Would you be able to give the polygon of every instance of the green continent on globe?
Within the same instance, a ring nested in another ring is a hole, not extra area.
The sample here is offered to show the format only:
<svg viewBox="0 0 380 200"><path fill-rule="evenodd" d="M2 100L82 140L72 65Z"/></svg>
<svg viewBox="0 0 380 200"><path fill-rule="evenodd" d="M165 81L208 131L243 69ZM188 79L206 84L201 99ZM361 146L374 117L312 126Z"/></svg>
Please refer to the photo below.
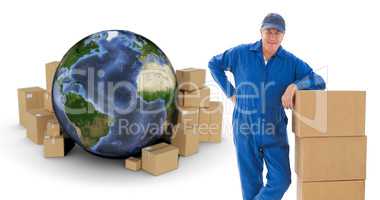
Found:
<svg viewBox="0 0 380 200"><path fill-rule="evenodd" d="M167 113L167 120L170 121L174 120L174 116L176 108L175 103L175 99L172 98L175 96L175 89L168 89L164 91L138 91L138 95L148 102L153 101L157 99L161 99L164 100L166 105L165 105Z"/></svg>
<svg viewBox="0 0 380 200"><path fill-rule="evenodd" d="M63 62L61 65L62 68L69 68L73 65L72 64L76 63L78 59L79 59L83 56L89 53L93 50L98 50L98 45L94 42L93 41L89 42L86 44L85 40L83 40L81 41L71 49L69 51L62 60Z"/></svg>
<svg viewBox="0 0 380 200"><path fill-rule="evenodd" d="M141 54L140 58L142 61L146 59L145 58L150 54L153 54L159 57L163 57L163 55L159 49L155 46L155 44L149 41L144 41L142 47L140 47Z"/></svg>
<svg viewBox="0 0 380 200"><path fill-rule="evenodd" d="M87 148L91 147L97 143L99 139L107 134L109 130L109 126L112 122L112 117L109 116L96 110L94 106L90 102L86 101L83 97L73 92L68 92L70 93L65 94L65 110L70 121L74 123L78 134L80 138L83 145Z"/></svg>

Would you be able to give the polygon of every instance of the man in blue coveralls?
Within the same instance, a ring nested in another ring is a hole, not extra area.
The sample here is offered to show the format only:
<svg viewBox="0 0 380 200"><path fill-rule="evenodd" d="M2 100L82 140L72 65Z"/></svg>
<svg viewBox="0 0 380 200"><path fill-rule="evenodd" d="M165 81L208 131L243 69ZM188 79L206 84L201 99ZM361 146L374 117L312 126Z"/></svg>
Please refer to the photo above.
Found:
<svg viewBox="0 0 380 200"><path fill-rule="evenodd" d="M233 140L235 145L243 196L243 200L280 200L288 188L291 182L291 173L289 161L289 148L287 134L287 129L288 120L284 110L293 108L295 92L298 90L325 89L325 81L313 71L311 67L296 56L282 48L281 44L285 31L285 21L279 14L271 13L264 18L261 28L261 40L251 44L243 44L227 50L223 53L215 56L211 59L208 66L214 79L224 92L234 103L233 120ZM229 82L224 71L229 71L234 75L235 87ZM268 172L266 176L267 182L264 187L263 180L263 169L264 161Z"/></svg>

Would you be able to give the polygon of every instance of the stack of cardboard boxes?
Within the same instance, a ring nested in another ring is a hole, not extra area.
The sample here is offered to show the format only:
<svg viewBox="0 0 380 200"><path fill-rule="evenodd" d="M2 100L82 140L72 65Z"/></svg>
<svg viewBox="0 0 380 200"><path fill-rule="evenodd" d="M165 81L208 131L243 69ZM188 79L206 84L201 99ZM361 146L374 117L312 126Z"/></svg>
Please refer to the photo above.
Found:
<svg viewBox="0 0 380 200"><path fill-rule="evenodd" d="M359 91L300 91L296 93L296 100L295 109L293 112L293 131L296 136L296 144L295 169L298 179L297 196L299 200L335 200L339 199L352 200L364 200L366 171L366 150L367 138L365 135L365 92Z"/></svg>
<svg viewBox="0 0 380 200"><path fill-rule="evenodd" d="M210 102L209 103L210 90L205 84L205 70L202 69L188 68L185 69L177 70L176 73L178 87L177 98L177 108L178 112L177 121L177 125L173 129L173 133L171 143L179 148L179 154L182 156L189 156L194 154L198 152L200 137L197 129L199 118L199 107L208 107Z"/></svg>
<svg viewBox="0 0 380 200"><path fill-rule="evenodd" d="M46 133L44 140L44 153L45 157L63 157L74 147L74 143L68 138L64 138L67 136L62 135L61 132L60 126L57 120L49 120L47 124L47 128Z"/></svg>
<svg viewBox="0 0 380 200"><path fill-rule="evenodd" d="M135 171L142 169L154 175L159 175L178 168L178 155L185 156L189 156L198 152L199 142L212 142L217 143L221 142L223 106L221 102L214 101L210 101L210 88L205 85L206 70L202 69L188 68L175 71L178 85L177 100L176 104L178 113L177 118L177 123L172 130L171 144L161 143L143 148L141 158L131 157L125 160L125 168Z"/></svg>
<svg viewBox="0 0 380 200"><path fill-rule="evenodd" d="M39 87L31 87L18 89L19 119L20 123L27 131L27 137L33 142L40 145L44 143L44 153L46 157L60 157L64 155L72 149L75 143L70 139L63 136L58 123L56 120L52 105L51 93L54 74L60 62L55 61L46 64L46 90Z"/></svg>
<svg viewBox="0 0 380 200"><path fill-rule="evenodd" d="M178 111L178 120L173 132L172 144L178 146L180 150L180 155L187 156L194 154L198 151L199 142L212 142L219 143L221 140L222 119L223 109L222 102L210 101L210 89L205 83L206 72L204 69L190 68L184 68L186 69L177 70L176 74L178 85L177 107Z"/></svg>

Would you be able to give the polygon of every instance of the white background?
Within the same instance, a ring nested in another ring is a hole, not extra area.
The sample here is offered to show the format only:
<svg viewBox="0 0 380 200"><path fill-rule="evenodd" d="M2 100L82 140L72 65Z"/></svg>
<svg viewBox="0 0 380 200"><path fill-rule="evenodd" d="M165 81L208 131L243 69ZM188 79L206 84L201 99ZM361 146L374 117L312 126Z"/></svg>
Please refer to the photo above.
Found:
<svg viewBox="0 0 380 200"><path fill-rule="evenodd" d="M259 27L262 19L268 12L277 12L283 15L287 23L287 31L283 44L285 48L307 62L327 80L328 89L349 90L367 90L366 134L368 135L368 152L366 194L368 199L377 199L379 191L377 185L380 178L378 157L380 136L378 130L379 96L378 92L379 76L379 5L374 1L274 1L169 1L76 1L15 1L0 2L1 35L0 40L1 85L0 180L0 198L65 199L69 198L106 199L242 199L234 148L231 135L231 103L223 96L218 88L212 87L213 99L225 101L223 142L219 144L202 144L197 155L186 158L181 158L178 170L158 177L154 177L143 172L133 172L123 169L123 161L103 159L93 156L76 147L70 155L62 159L44 159L42 153L42 147L32 144L25 136L26 131L18 125L17 88L45 85L44 63L62 58L63 54L80 39L92 33L109 29L125 29L141 34L155 42L167 55L175 68L192 67L207 68L208 61L212 56L238 44L253 42L259 39ZM296 177L293 172L293 183L283 199L294 200L296 195ZM289 131L289 138L291 149L290 157L292 168L294 161L294 135ZM208 84L214 83L208 73Z"/></svg>

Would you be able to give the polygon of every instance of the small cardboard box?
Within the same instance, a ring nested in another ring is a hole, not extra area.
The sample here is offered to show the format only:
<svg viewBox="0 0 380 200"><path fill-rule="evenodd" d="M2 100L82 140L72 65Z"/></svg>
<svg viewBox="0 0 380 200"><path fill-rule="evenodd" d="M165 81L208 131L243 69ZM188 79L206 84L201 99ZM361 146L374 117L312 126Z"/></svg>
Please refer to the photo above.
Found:
<svg viewBox="0 0 380 200"><path fill-rule="evenodd" d="M48 136L56 137L61 135L60 130L60 126L57 120L55 119L51 120L50 119L47 123L46 134Z"/></svg>
<svg viewBox="0 0 380 200"><path fill-rule="evenodd" d="M191 68L183 68L185 69L176 70L176 76L179 90L183 90L190 91L197 90L202 87L203 87L204 83L205 83L206 71L205 69Z"/></svg>
<svg viewBox="0 0 380 200"><path fill-rule="evenodd" d="M125 168L126 168L133 171L137 171L141 169L141 159L134 157L129 157L129 158L125 160Z"/></svg>
<svg viewBox="0 0 380 200"><path fill-rule="evenodd" d="M53 157L64 157L65 154L64 149L64 140L63 136L53 137L49 136L45 136L43 143L44 147L44 156L48 158Z"/></svg>
<svg viewBox="0 0 380 200"><path fill-rule="evenodd" d="M27 128L26 126L27 132L27 137L37 144L43 144L44 137L45 131L46 133L47 122L50 120L54 119L54 115L51 113L43 109L36 109L32 110L29 110L27 114Z"/></svg>
<svg viewBox="0 0 380 200"><path fill-rule="evenodd" d="M299 180L303 182L320 181L332 181L355 180L364 180L366 177L366 148L367 140L366 136L358 136L356 137L327 137L305 138L300 138L296 137L295 158L295 170Z"/></svg>
<svg viewBox="0 0 380 200"><path fill-rule="evenodd" d="M339 181L317 182L302 182L298 181L297 188L297 200L365 200L365 180L353 180L351 181Z"/></svg>
<svg viewBox="0 0 380 200"><path fill-rule="evenodd" d="M52 62L46 63L45 67L46 79L46 89L48 94L51 95L52 91L52 85L55 73L58 67L60 62L58 61L54 61Z"/></svg>
<svg viewBox="0 0 380 200"><path fill-rule="evenodd" d="M173 134L171 139L172 145L173 145L179 148L179 154L182 156L189 156L194 154L198 152L199 144L199 135L197 130L196 127L190 128L184 128L184 126L180 124L177 124L173 129Z"/></svg>
<svg viewBox="0 0 380 200"><path fill-rule="evenodd" d="M178 159L179 149L175 146L164 143L158 143L160 144L153 145L142 149L142 169L154 175L160 175L167 172L174 170L178 168Z"/></svg>
<svg viewBox="0 0 380 200"><path fill-rule="evenodd" d="M198 90L188 91L179 91L177 98L179 107L180 106L187 107L197 107L195 108L202 107L209 107L210 97L210 88L206 86L204 86Z"/></svg>
<svg viewBox="0 0 380 200"><path fill-rule="evenodd" d="M45 136L44 139L43 143L44 145L44 156L47 158L59 157L63 157L67 155L73 148L75 145L74 141L71 139L62 135L57 137Z"/></svg>
<svg viewBox="0 0 380 200"><path fill-rule="evenodd" d="M44 92L45 90L39 87L31 87L27 88L21 88L17 90L18 94L18 98L19 118L20 125L21 125L26 128L27 124L26 122L27 120L27 112L31 109L36 109L43 108L43 98Z"/></svg>
<svg viewBox="0 0 380 200"><path fill-rule="evenodd" d="M312 90L308 91L297 91L295 99L295 108L292 114L293 118L292 123L293 124L292 129L296 136L301 137L317 137L340 136L363 136L365 133L365 115L366 93L365 91L328 91Z"/></svg>
<svg viewBox="0 0 380 200"><path fill-rule="evenodd" d="M52 104L52 100L51 95L47 92L45 92L44 95L44 107L47 111L51 112L55 112L53 110Z"/></svg>
<svg viewBox="0 0 380 200"><path fill-rule="evenodd" d="M210 106L207 108L200 108L199 110L198 131L200 136L199 138L201 142L212 142L217 143L221 142L222 120L223 122L223 106L222 102L216 101L210 101Z"/></svg>
<svg viewBox="0 0 380 200"><path fill-rule="evenodd" d="M186 128L197 126L198 122L198 116L199 110L198 108L184 107L179 106L177 107L178 111L178 115L177 122L178 124L182 124L186 126Z"/></svg>

